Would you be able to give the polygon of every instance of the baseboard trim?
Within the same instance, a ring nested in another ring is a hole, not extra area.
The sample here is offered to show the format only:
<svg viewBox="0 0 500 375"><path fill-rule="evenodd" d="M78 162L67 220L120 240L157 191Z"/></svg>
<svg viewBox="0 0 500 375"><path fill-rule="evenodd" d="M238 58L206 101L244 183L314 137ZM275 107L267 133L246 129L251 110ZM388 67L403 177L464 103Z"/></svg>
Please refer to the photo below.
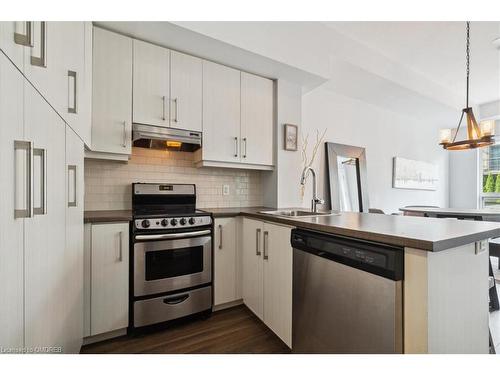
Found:
<svg viewBox="0 0 500 375"><path fill-rule="evenodd" d="M240 300L237 300L214 306L213 309L214 312L226 309L240 305L244 304L242 299L238 299Z"/></svg>
<svg viewBox="0 0 500 375"><path fill-rule="evenodd" d="M121 329L116 330L108 332L107 332L93 336L84 337L83 340L83 346L103 341L107 340L126 335L127 333L127 328L123 328Z"/></svg>

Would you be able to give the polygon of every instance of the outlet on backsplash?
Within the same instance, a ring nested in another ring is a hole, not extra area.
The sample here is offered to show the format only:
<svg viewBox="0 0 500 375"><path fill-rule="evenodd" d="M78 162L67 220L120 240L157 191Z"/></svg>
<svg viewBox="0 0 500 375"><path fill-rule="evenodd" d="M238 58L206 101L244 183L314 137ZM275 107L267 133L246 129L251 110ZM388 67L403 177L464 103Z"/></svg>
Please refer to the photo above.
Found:
<svg viewBox="0 0 500 375"><path fill-rule="evenodd" d="M224 195L228 195L230 194L229 185L223 185L223 190L222 188L223 194Z"/></svg>

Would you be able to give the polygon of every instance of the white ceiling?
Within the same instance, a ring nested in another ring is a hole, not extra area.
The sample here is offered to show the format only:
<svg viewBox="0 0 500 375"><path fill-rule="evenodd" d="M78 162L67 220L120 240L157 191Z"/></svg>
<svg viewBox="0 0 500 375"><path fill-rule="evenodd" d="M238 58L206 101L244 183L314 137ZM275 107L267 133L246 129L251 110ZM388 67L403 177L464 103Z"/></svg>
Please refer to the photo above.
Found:
<svg viewBox="0 0 500 375"><path fill-rule="evenodd" d="M396 62L414 71L460 95L465 95L465 22L324 22L325 25L333 29ZM471 22L471 100L478 104L500 99L500 51L492 44L493 40L500 37L500 22Z"/></svg>

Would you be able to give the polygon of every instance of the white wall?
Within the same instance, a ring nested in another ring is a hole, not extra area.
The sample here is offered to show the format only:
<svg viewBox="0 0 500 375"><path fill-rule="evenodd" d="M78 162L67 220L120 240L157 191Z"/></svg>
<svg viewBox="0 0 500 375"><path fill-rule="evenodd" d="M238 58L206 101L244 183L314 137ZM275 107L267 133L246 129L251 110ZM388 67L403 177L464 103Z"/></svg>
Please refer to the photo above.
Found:
<svg viewBox="0 0 500 375"><path fill-rule="evenodd" d="M385 110L362 101L343 96L326 89L322 86L302 96L302 131L314 140L316 129L322 130L327 128L326 141L362 147L366 148L368 176L368 190L370 207L383 209L387 213L397 212L400 207L408 205L427 205L448 206L448 153L438 146L438 126L407 116ZM437 191L409 190L392 188L392 160L394 156L436 163L439 167L439 181ZM323 190L325 154L322 146L315 163L319 174L318 188L320 197L325 197ZM311 181L309 181L302 205L308 206L311 198ZM297 181L289 180L290 188L297 185ZM300 169L302 165L297 165L293 170Z"/></svg>

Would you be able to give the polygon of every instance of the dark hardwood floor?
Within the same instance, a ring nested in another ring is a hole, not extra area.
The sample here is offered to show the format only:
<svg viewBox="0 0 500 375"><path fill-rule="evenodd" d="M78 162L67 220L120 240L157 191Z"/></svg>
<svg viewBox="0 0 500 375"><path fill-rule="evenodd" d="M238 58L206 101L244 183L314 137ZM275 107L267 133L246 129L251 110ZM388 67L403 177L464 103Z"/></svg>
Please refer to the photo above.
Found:
<svg viewBox="0 0 500 375"><path fill-rule="evenodd" d="M213 313L208 319L191 321L156 332L134 337L122 337L82 347L81 353L88 354L130 354L141 353L146 354L150 353L167 354L237 354L256 353L267 354L290 353L290 349L268 328L244 306L240 305L232 308Z"/></svg>

